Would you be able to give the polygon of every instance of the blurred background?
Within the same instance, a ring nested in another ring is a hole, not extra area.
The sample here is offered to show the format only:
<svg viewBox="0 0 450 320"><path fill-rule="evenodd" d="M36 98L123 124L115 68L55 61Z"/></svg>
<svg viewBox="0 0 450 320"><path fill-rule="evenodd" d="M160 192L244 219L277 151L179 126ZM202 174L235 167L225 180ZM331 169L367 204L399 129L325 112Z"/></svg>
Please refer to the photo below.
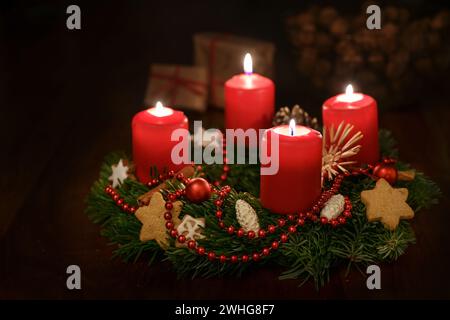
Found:
<svg viewBox="0 0 450 320"><path fill-rule="evenodd" d="M113 150L131 151L130 120L135 113L145 108L145 96L149 87L150 69L153 64L195 65L194 35L203 32L230 34L271 43L276 48L270 66L276 89L276 108L297 104L320 119L322 102L329 97L343 91L347 83L352 82L357 90L373 95L380 104L380 127L390 129L399 142L401 158L435 179L446 194L450 180L449 121L450 18L448 5L441 1L412 0L408 1L347 2L338 4L334 1L173 1L169 4L163 1L4 1L0 2L0 92L2 156L0 224L0 297L71 297L59 282L64 281L64 266L70 263L84 264L92 291L76 294L83 297L121 297L127 293L127 282L120 280L121 263L114 262L115 271L107 269L112 265L105 239L99 237L97 226L92 225L84 215L84 199L96 177L104 155ZM449 243L442 221L450 206L446 197L438 211L427 220L418 216L415 223L425 226L418 229L418 238L427 249L427 257L444 255L443 249L432 245L438 241ZM383 297L444 297L446 292L432 284L437 282L432 272L425 276L429 280L415 286L402 283L402 290L387 291ZM134 285L127 297L173 297L171 289L178 285L174 282L160 292L149 290L144 283L157 280L152 275L132 275L127 279ZM223 127L223 110L206 103L204 112L184 106L190 119L202 119L206 127ZM379 4L382 11L382 30L368 31L365 27L365 9L368 4ZM81 30L67 30L66 25L66 7L75 3L81 7ZM333 286L319 297L364 296L367 292L356 288L342 291ZM96 278L108 277L123 292L95 288ZM296 285L274 284L275 292L298 293ZM420 245L410 249L420 255ZM159 270L168 278L174 274ZM404 258L403 267L412 263Z"/></svg>

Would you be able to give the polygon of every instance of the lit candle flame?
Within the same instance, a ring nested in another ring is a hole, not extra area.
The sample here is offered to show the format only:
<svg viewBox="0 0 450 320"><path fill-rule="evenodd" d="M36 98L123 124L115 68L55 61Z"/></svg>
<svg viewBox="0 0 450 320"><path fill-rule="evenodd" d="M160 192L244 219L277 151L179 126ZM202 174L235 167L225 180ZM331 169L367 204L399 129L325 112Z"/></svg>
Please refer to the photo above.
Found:
<svg viewBox="0 0 450 320"><path fill-rule="evenodd" d="M154 108L151 108L147 110L149 113L155 116L160 117L164 117L173 114L173 110L170 108L164 107L164 105L159 101L157 101Z"/></svg>
<svg viewBox="0 0 450 320"><path fill-rule="evenodd" d="M346 86L345 93L340 95L337 97L337 101L349 103L352 103L360 100L363 99L363 95L359 93L355 93L352 85L350 84Z"/></svg>
<svg viewBox="0 0 450 320"><path fill-rule="evenodd" d="M162 103L159 101L157 101L155 107L156 110L154 110L158 113L160 113L164 111L164 107Z"/></svg>
<svg viewBox="0 0 450 320"><path fill-rule="evenodd" d="M247 52L244 58L244 70L245 74L252 74L253 70L252 59L251 55L248 53Z"/></svg>
<svg viewBox="0 0 450 320"><path fill-rule="evenodd" d="M350 83L349 86L348 84L345 90L345 94L350 97L352 96L354 92L353 87Z"/></svg>
<svg viewBox="0 0 450 320"><path fill-rule="evenodd" d="M296 127L296 123L294 119L291 119L289 123L289 131L291 136L294 136L295 134Z"/></svg>

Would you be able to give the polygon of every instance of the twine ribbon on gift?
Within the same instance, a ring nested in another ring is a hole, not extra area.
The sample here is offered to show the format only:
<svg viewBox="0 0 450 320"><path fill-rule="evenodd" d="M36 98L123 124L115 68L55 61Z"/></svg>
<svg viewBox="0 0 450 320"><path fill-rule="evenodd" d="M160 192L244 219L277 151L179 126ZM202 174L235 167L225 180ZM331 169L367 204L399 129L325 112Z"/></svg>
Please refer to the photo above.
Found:
<svg viewBox="0 0 450 320"><path fill-rule="evenodd" d="M163 92L169 92L170 100L170 105L175 105L178 92L180 87L186 89L196 96L201 96L205 94L206 90L207 84L203 82L184 78L180 77L180 66L176 66L172 75L165 74L160 72L156 72L152 71L151 76L153 78L167 81L167 85L161 86L156 94Z"/></svg>

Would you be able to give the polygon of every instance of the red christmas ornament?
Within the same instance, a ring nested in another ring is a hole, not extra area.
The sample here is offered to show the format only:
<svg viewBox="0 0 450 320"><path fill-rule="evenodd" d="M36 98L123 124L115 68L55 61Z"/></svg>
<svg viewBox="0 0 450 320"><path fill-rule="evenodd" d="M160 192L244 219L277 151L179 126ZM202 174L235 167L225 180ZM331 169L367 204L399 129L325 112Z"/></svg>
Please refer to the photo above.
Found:
<svg viewBox="0 0 450 320"><path fill-rule="evenodd" d="M185 189L186 196L188 200L194 203L200 203L209 199L211 195L211 188L209 184L205 179L201 178L195 178L190 180Z"/></svg>
<svg viewBox="0 0 450 320"><path fill-rule="evenodd" d="M397 181L398 176L398 172L393 163L392 162L392 161L387 160L389 161L384 161L376 165L373 170L373 175L379 178L383 178L384 179L392 185Z"/></svg>

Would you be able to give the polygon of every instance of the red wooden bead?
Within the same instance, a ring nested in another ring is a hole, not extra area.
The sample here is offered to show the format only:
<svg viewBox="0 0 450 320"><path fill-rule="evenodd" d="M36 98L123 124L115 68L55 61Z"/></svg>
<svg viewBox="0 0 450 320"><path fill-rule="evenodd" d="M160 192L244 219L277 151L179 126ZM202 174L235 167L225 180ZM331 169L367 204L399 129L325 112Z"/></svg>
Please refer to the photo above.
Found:
<svg viewBox="0 0 450 320"><path fill-rule="evenodd" d="M318 216L314 215L313 216L312 215L310 219L312 219L310 220L314 222L318 220Z"/></svg>
<svg viewBox="0 0 450 320"><path fill-rule="evenodd" d="M217 207L221 207L223 203L223 201L218 199L219 200L215 200L214 203Z"/></svg>
<svg viewBox="0 0 450 320"><path fill-rule="evenodd" d="M219 220L220 218L221 220L223 213L221 210L217 210L216 212L216 216Z"/></svg>
<svg viewBox="0 0 450 320"><path fill-rule="evenodd" d="M342 217L338 217L338 220L339 224L345 224L346 222L346 218L341 216Z"/></svg>
<svg viewBox="0 0 450 320"><path fill-rule="evenodd" d="M220 180L226 180L227 179L227 175L226 174L222 174L220 178L222 179Z"/></svg>
<svg viewBox="0 0 450 320"><path fill-rule="evenodd" d="M209 252L208 255L208 259L211 261L215 260L216 255L215 254L214 252Z"/></svg>
<svg viewBox="0 0 450 320"><path fill-rule="evenodd" d="M284 243L288 240L288 236L286 234L282 234L280 238L282 240L280 241Z"/></svg>
<svg viewBox="0 0 450 320"><path fill-rule="evenodd" d="M279 242L277 241L273 241L271 245L272 249L276 250L276 248L277 250L279 246Z"/></svg>
<svg viewBox="0 0 450 320"><path fill-rule="evenodd" d="M351 212L347 211L344 211L343 215L345 216L343 217L349 218L353 217L352 216Z"/></svg>
<svg viewBox="0 0 450 320"><path fill-rule="evenodd" d="M188 248L190 249L194 249L196 246L196 242L193 240L189 240L187 244Z"/></svg>
<svg viewBox="0 0 450 320"><path fill-rule="evenodd" d="M296 227L294 226L289 226L288 231L291 233L295 233L296 231Z"/></svg>
<svg viewBox="0 0 450 320"><path fill-rule="evenodd" d="M218 224L221 229L225 228L225 225L223 221L220 221L219 224Z"/></svg>
<svg viewBox="0 0 450 320"><path fill-rule="evenodd" d="M177 238L178 233L176 229L172 229L170 232L171 237L175 238L176 236Z"/></svg>
<svg viewBox="0 0 450 320"><path fill-rule="evenodd" d="M276 227L272 225L269 225L268 228L268 232L270 233L274 233L276 231Z"/></svg>
<svg viewBox="0 0 450 320"><path fill-rule="evenodd" d="M183 173L179 173L176 175L176 179L181 181L182 180L184 179L184 174Z"/></svg>
<svg viewBox="0 0 450 320"><path fill-rule="evenodd" d="M303 226L305 224L305 220L303 218L299 218L297 221L297 223L299 226Z"/></svg>
<svg viewBox="0 0 450 320"><path fill-rule="evenodd" d="M229 172L230 169L228 165L224 165L223 168L223 172Z"/></svg>
<svg viewBox="0 0 450 320"><path fill-rule="evenodd" d="M284 219L278 219L278 224L281 228L282 227L286 224L286 220Z"/></svg>
<svg viewBox="0 0 450 320"><path fill-rule="evenodd" d="M118 201L120 197L119 196L118 194L114 194L113 199L114 201Z"/></svg>
<svg viewBox="0 0 450 320"><path fill-rule="evenodd" d="M123 204L124 200L125 199L120 198L116 201L117 205L119 205L119 206Z"/></svg>
<svg viewBox="0 0 450 320"><path fill-rule="evenodd" d="M169 222L166 222L165 227L166 225L166 228L170 230L171 229L175 226L174 225L171 221L167 221Z"/></svg>
<svg viewBox="0 0 450 320"><path fill-rule="evenodd" d="M183 235L179 235L178 238L178 242L183 243L186 241L186 237Z"/></svg>
<svg viewBox="0 0 450 320"><path fill-rule="evenodd" d="M239 237L243 237L245 233L243 229L241 227L237 232L237 236Z"/></svg>
<svg viewBox="0 0 450 320"><path fill-rule="evenodd" d="M322 224L327 224L328 223L328 219L326 217L322 217L321 216L320 221Z"/></svg>
<svg viewBox="0 0 450 320"><path fill-rule="evenodd" d="M230 234L230 235L234 233L234 227L233 226L229 226L227 229L228 234Z"/></svg>
<svg viewBox="0 0 450 320"><path fill-rule="evenodd" d="M236 255L232 255L230 260L231 260L232 263L234 263L238 262L238 257Z"/></svg>
<svg viewBox="0 0 450 320"><path fill-rule="evenodd" d="M171 193L171 194L168 195L168 199L171 201L175 201L177 198L176 194Z"/></svg>
<svg viewBox="0 0 450 320"><path fill-rule="evenodd" d="M136 207L132 207L129 209L130 213L134 214L136 211L137 210Z"/></svg>
<svg viewBox="0 0 450 320"><path fill-rule="evenodd" d="M338 225L338 221L336 219L332 219L331 222L332 227L337 227Z"/></svg>
<svg viewBox="0 0 450 320"><path fill-rule="evenodd" d="M263 238L266 236L266 232L265 231L261 229L261 230L258 231L258 237Z"/></svg>
<svg viewBox="0 0 450 320"><path fill-rule="evenodd" d="M265 256L268 256L270 253L270 249L268 248L263 248L262 254Z"/></svg>
<svg viewBox="0 0 450 320"><path fill-rule="evenodd" d="M255 232L251 230L250 230L247 235L249 239L251 239L255 237Z"/></svg>
<svg viewBox="0 0 450 320"><path fill-rule="evenodd" d="M164 216L165 220L171 220L172 218L172 214L169 212L165 212Z"/></svg>
<svg viewBox="0 0 450 320"><path fill-rule="evenodd" d="M249 256L247 255L242 255L241 259L243 263L244 262L248 262L249 258Z"/></svg>
<svg viewBox="0 0 450 320"><path fill-rule="evenodd" d="M290 214L288 216L288 220L291 221L293 221L295 219L294 215Z"/></svg>
<svg viewBox="0 0 450 320"><path fill-rule="evenodd" d="M167 210L172 210L173 209L173 205L172 202L166 202L165 207Z"/></svg>
<svg viewBox="0 0 450 320"><path fill-rule="evenodd" d="M260 260L260 254L258 253L253 253L252 258L255 262Z"/></svg>
<svg viewBox="0 0 450 320"><path fill-rule="evenodd" d="M196 250L199 255L204 255L205 253L205 248L201 246L196 248L198 249Z"/></svg>
<svg viewBox="0 0 450 320"><path fill-rule="evenodd" d="M221 255L219 259L221 263L225 263L227 260L226 256L225 255Z"/></svg>
<svg viewBox="0 0 450 320"><path fill-rule="evenodd" d="M130 210L129 209L129 206L126 202L123 206L123 210L126 211Z"/></svg>

